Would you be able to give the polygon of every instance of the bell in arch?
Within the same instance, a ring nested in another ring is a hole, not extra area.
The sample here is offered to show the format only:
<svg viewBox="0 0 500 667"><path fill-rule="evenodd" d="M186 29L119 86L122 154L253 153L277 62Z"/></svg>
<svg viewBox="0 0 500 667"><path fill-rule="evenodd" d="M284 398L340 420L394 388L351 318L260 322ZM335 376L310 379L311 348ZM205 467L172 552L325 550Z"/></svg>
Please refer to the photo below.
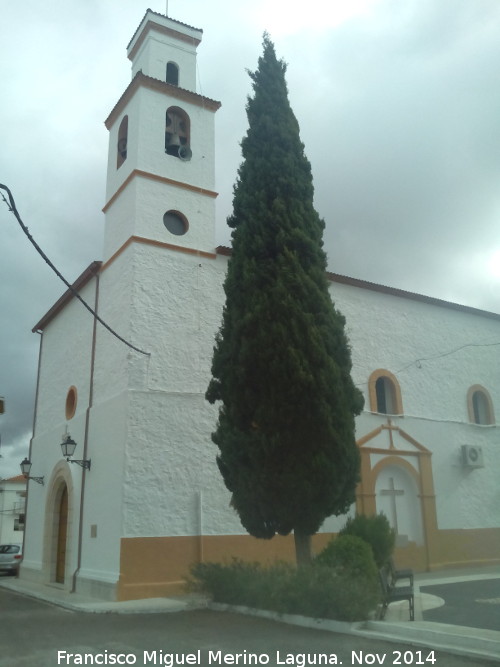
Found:
<svg viewBox="0 0 500 667"><path fill-rule="evenodd" d="M181 143L179 136L177 133L172 133L170 137L168 145L170 146L174 146L178 147L182 144Z"/></svg>

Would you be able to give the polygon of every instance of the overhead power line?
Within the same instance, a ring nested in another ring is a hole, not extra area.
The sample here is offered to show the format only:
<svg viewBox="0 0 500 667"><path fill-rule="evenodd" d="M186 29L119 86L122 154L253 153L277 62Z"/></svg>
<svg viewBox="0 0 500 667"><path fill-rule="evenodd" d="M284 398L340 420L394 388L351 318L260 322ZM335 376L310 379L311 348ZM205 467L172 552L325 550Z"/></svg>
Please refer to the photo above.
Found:
<svg viewBox="0 0 500 667"><path fill-rule="evenodd" d="M33 238L25 224L23 222L19 214L12 194L9 188L5 185L0 183L0 188L6 191L8 197L8 201L2 193L2 197L9 209L15 216L23 231L37 251L44 260L74 295L94 317L102 325L114 336L119 340L132 349L137 352L150 357L150 353L144 351L127 341L109 326L80 295L76 289L69 283L50 260Z"/></svg>

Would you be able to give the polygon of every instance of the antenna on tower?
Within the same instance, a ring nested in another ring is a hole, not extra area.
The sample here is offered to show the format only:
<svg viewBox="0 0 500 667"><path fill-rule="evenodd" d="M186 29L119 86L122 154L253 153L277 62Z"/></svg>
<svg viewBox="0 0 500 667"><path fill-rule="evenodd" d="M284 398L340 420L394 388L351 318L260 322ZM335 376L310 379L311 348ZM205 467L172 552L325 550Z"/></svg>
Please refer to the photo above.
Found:
<svg viewBox="0 0 500 667"><path fill-rule="evenodd" d="M166 0L166 17L168 17L168 0Z"/></svg>

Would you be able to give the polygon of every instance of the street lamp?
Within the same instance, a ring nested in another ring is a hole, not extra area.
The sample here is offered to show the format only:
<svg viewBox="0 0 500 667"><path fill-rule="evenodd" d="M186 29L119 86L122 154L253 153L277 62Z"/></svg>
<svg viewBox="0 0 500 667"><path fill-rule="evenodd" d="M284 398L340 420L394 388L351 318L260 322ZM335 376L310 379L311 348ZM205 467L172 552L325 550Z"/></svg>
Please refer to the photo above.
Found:
<svg viewBox="0 0 500 667"><path fill-rule="evenodd" d="M31 461L26 457L20 464L21 471L26 480L32 480L42 485L44 484L44 477L33 477L29 475L32 465Z"/></svg>
<svg viewBox="0 0 500 667"><path fill-rule="evenodd" d="M73 456L77 443L73 440L69 434L66 434L65 438L61 444L62 453L66 460L71 463L75 463L81 466L82 468L90 470L91 464L91 460L77 460L70 458Z"/></svg>

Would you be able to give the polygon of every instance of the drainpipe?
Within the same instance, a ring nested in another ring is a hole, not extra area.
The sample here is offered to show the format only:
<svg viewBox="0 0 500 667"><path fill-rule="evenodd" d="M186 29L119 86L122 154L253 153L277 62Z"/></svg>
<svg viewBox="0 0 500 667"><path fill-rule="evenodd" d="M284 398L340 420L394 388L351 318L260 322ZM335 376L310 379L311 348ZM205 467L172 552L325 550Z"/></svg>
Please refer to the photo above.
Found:
<svg viewBox="0 0 500 667"><path fill-rule="evenodd" d="M93 402L93 392L94 372L96 345L96 338L97 320L94 316L92 338L91 355L91 359L88 406L86 412L84 440L83 455L84 460L88 459L88 440L90 417L90 412ZM77 576L81 568L82 551L83 531L83 516L84 506L85 488L87 469L83 467L82 474L78 536L77 559L77 566L72 577L72 582L71 593L75 593ZM96 274L96 286L95 295L94 312L98 313L99 287L99 274Z"/></svg>
<svg viewBox="0 0 500 667"><path fill-rule="evenodd" d="M198 493L198 511L199 533L199 562L202 563L204 562L204 552L203 529L203 499L202 492L201 489Z"/></svg>
<svg viewBox="0 0 500 667"><path fill-rule="evenodd" d="M30 440L28 457L31 462L32 460L32 446L35 435L35 431L37 415L38 401L40 377L41 363L43 339L43 335L42 331L36 331L36 333L40 335L39 347L38 366L37 371L36 390L32 429L32 436ZM25 545L27 525L29 490L29 482L27 479L25 502L25 523L23 532L22 549L22 553L25 554ZM43 562L42 564L42 571L43 569Z"/></svg>

